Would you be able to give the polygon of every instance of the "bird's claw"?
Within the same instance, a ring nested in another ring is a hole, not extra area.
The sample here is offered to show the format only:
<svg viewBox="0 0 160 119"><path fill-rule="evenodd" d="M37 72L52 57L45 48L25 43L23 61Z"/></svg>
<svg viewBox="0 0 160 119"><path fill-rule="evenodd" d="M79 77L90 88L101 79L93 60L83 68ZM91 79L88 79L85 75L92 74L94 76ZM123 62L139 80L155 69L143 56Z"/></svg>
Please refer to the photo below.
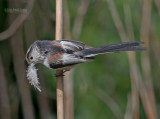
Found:
<svg viewBox="0 0 160 119"><path fill-rule="evenodd" d="M60 74L56 74L55 72L55 77L57 77L66 76L63 74L69 70L62 70L64 71Z"/></svg>
<svg viewBox="0 0 160 119"><path fill-rule="evenodd" d="M65 76L63 73L61 74L55 74L55 77L58 77Z"/></svg>

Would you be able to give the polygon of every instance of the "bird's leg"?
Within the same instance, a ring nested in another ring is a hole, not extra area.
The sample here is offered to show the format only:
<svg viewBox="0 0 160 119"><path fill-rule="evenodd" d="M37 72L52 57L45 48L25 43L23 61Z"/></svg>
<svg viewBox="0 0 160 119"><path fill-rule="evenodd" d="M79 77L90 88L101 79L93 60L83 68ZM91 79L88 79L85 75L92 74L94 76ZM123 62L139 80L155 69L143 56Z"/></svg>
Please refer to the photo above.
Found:
<svg viewBox="0 0 160 119"><path fill-rule="evenodd" d="M64 73L70 70L63 70L63 74Z"/></svg>
<svg viewBox="0 0 160 119"><path fill-rule="evenodd" d="M62 74L56 74L55 72L55 77L65 76L64 73L70 70L63 70Z"/></svg>
<svg viewBox="0 0 160 119"><path fill-rule="evenodd" d="M55 77L66 76L63 74L71 69L63 69L63 72L60 74L55 73Z"/></svg>
<svg viewBox="0 0 160 119"><path fill-rule="evenodd" d="M55 77L59 77L64 76L63 72L64 74L64 71L60 74L55 73Z"/></svg>

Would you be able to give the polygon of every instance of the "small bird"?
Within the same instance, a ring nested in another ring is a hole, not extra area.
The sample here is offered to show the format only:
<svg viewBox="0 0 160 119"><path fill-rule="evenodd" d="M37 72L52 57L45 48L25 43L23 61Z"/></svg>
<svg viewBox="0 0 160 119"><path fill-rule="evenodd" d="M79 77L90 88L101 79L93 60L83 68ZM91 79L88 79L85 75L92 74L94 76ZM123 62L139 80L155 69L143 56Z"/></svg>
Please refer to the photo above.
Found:
<svg viewBox="0 0 160 119"><path fill-rule="evenodd" d="M51 41L47 40L37 40L39 41L35 41L29 48L26 54L26 60L29 64L33 63L34 64L41 63L45 65L45 66L49 68L61 70L68 71L73 67L78 64L92 61L94 60L94 56L101 54L113 52L132 51L142 51L147 49L139 45L143 44L143 42L124 42L116 44L107 45L96 47L95 48L87 45L83 43L78 41L68 40L55 40Z"/></svg>

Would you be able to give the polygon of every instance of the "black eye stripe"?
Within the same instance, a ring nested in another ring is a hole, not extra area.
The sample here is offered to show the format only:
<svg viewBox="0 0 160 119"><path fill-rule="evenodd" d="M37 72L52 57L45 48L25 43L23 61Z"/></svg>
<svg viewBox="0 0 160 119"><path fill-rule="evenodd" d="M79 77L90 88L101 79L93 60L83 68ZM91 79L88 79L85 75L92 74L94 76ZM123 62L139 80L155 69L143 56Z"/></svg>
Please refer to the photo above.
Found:
<svg viewBox="0 0 160 119"><path fill-rule="evenodd" d="M27 54L27 59L29 59L30 54L33 49L33 47L31 46Z"/></svg>

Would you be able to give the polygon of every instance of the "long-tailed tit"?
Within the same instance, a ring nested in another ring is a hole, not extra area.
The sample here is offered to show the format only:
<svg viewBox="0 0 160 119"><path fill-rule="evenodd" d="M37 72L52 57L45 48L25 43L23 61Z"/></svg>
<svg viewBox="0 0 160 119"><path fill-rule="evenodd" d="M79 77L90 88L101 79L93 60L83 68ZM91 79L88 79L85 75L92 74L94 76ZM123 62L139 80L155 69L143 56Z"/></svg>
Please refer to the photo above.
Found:
<svg viewBox="0 0 160 119"><path fill-rule="evenodd" d="M57 69L68 71L69 70L74 66L81 63L93 61L94 60L94 56L111 52L133 51L141 51L147 49L139 45L143 44L143 42L126 42L115 44L107 45L96 47L95 48L87 45L83 43L78 41L66 40L56 40L52 41L44 40L42 41L38 40L32 44L28 50L26 55L26 59L28 63L33 65L33 66L37 63L41 63L48 67L48 68ZM29 75L28 78L32 78L33 77ZM33 71L36 71L35 67L34 69L33 67ZM31 74L33 73L29 73L27 74ZM36 74L34 77L34 79L36 75L37 76Z"/></svg>

